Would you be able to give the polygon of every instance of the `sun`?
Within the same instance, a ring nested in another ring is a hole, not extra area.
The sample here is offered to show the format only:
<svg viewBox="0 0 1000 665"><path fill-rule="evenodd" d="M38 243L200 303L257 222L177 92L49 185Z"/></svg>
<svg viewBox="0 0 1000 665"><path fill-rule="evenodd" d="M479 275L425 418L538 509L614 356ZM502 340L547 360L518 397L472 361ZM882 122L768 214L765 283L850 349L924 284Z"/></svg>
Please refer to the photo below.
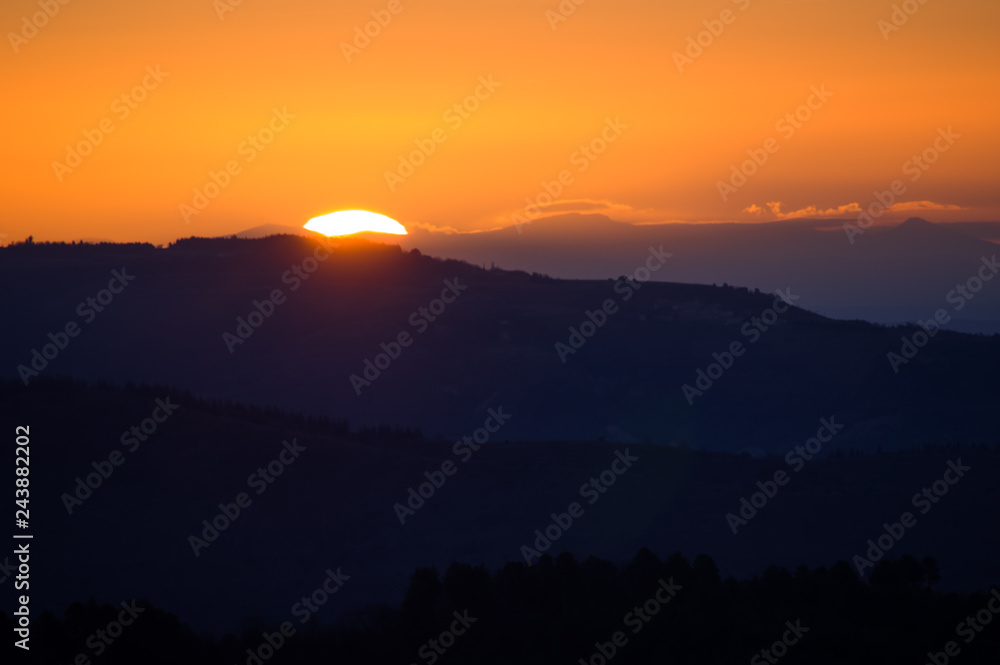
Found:
<svg viewBox="0 0 1000 665"><path fill-rule="evenodd" d="M329 236L342 236L365 232L381 233L399 235L406 235L407 231L400 223L384 215L364 210L343 210L311 218L303 228Z"/></svg>

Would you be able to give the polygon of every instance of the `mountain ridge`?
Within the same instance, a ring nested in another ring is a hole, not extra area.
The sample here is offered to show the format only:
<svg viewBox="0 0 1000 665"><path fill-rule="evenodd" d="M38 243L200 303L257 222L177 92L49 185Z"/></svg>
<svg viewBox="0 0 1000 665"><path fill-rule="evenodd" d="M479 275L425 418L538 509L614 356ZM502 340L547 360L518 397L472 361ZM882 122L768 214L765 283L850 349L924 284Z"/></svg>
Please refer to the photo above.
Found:
<svg viewBox="0 0 1000 665"><path fill-rule="evenodd" d="M306 238L280 236L257 240L187 238L167 248L115 246L6 248L0 251L0 278L24 280L30 287L10 294L9 313L26 324L11 330L0 354L5 377L18 378L51 334L77 319L78 304L106 284L111 270L127 269L136 279L85 331L40 372L96 380L168 383L207 397L285 408L359 423L419 427L429 435L462 436L498 404L517 412L502 436L514 440L588 440L623 432L634 440L712 450L778 452L799 440L815 420L835 412L851 423L837 444L867 450L915 447L945 436L967 443L990 441L995 432L978 416L999 394L988 372L1000 365L998 339L943 331L902 366L889 361L918 329L836 321L797 307L808 302L798 287L780 288L796 300L786 312L775 292L651 281L631 284L620 276L601 280L558 280L516 271L491 270L358 239L337 239L331 258L304 267L323 246ZM744 350L717 379L702 378L736 342ZM259 305L278 289L284 294L280 304ZM404 332L409 345L395 349Z"/></svg>

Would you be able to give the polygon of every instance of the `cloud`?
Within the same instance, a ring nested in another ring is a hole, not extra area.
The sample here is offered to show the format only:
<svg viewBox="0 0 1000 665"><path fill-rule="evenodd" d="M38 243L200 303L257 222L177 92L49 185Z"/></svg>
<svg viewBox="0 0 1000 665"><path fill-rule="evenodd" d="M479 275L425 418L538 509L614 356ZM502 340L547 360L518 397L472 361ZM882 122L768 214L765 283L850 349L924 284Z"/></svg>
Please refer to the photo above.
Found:
<svg viewBox="0 0 1000 665"><path fill-rule="evenodd" d="M613 205L609 202L602 201L580 200L568 200L556 202L544 207L544 211L553 213L578 212L601 210Z"/></svg>
<svg viewBox="0 0 1000 665"><path fill-rule="evenodd" d="M759 217L766 215L774 219L783 220L795 218L842 218L861 214L863 210L859 203L854 202L828 208L823 208L813 205L786 212L782 211L783 204L779 201L772 201L762 205L752 204L741 210L741 213ZM950 204L941 204L930 201L898 202L889 207L887 213L901 213L917 211L950 211L967 210L961 206Z"/></svg>
<svg viewBox="0 0 1000 665"><path fill-rule="evenodd" d="M941 204L929 201L915 201L911 202L905 202L893 204L889 209L892 212L927 211L951 211L966 210L961 206L950 204Z"/></svg>
<svg viewBox="0 0 1000 665"><path fill-rule="evenodd" d="M846 215L857 214L861 212L860 204L856 203L844 204L836 207L823 209L813 205L787 212L782 211L783 204L779 201L765 202L764 207L753 204L740 212L760 216L766 212L775 219L841 217Z"/></svg>
<svg viewBox="0 0 1000 665"><path fill-rule="evenodd" d="M514 216L519 215L531 221L536 221L548 217L573 213L590 214L599 214L607 216L624 223L660 223L671 217L663 211L652 209L638 209L628 204L598 199L561 199L545 205L538 205L537 210L530 213L528 208L522 208L513 212L495 216L491 221L501 227L513 225L511 221Z"/></svg>
<svg viewBox="0 0 1000 665"><path fill-rule="evenodd" d="M654 224L675 221L665 212L652 209L637 209L630 205L607 200L589 199L561 199L546 205L538 206L539 214L529 215L524 208L513 212L498 214L474 221L482 227L475 230L460 230L450 226L445 226L422 222L412 222L406 225L409 232L454 235L463 235L496 231L514 226L511 222L511 217L515 214L528 218L529 223L547 218L576 213L587 215L604 215L622 223L643 224Z"/></svg>

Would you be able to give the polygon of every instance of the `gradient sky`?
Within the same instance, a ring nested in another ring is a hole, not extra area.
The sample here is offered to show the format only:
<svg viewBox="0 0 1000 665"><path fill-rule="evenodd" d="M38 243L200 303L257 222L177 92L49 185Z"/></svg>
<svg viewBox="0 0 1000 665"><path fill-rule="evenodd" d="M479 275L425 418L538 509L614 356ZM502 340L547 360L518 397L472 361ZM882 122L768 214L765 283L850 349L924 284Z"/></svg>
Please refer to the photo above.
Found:
<svg viewBox="0 0 1000 665"><path fill-rule="evenodd" d="M994 0L928 1L891 33L878 26L893 14L893 2L876 0L587 0L552 28L558 0L400 0L401 11L349 63L342 48L389 0L244 0L235 6L209 0L143 2L71 0L29 38L22 20L40 11L38 1L6 0L0 7L6 42L0 65L4 87L4 216L0 229L7 241L94 238L164 242L191 235L220 235L267 223L301 225L311 217L343 208L370 209L412 224L472 230L502 227L564 169L572 175L559 210L609 207L612 218L637 221L769 220L803 211L847 217L899 177L907 183L895 212L938 220L980 220L1000 218L1000 127L997 122L1000 93L1000 5ZM773 136L780 147L753 177L723 202L716 183ZM447 139L392 192L384 175L439 127ZM916 183L902 173L905 162L934 144L939 129L950 127L961 136ZM735 18L681 73L673 56L725 9ZM240 170L200 213L185 220L180 207L232 160ZM104 121L115 128L70 172L56 173L53 162L67 163L67 150ZM788 138L775 123L809 99L812 85L834 93ZM574 152L599 137L609 117L629 126L581 173ZM500 83L459 126L445 112L477 90L481 76ZM295 115L251 161L244 140L274 122L274 108ZM123 118L125 106L118 100L145 79L153 89ZM157 67L170 74L156 85L146 72Z"/></svg>

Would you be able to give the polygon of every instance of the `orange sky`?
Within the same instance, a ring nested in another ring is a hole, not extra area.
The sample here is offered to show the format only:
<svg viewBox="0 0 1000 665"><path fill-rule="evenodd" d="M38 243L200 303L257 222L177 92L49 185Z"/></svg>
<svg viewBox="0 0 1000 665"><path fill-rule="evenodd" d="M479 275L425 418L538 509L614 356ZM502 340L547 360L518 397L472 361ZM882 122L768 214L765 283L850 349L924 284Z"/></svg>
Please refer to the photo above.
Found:
<svg viewBox="0 0 1000 665"><path fill-rule="evenodd" d="M342 208L372 209L404 222L472 230L502 226L565 170L562 199L609 202L618 220L768 220L799 211L854 211L899 177L907 183L899 214L923 200L921 215L936 221L1000 218L998 88L1000 5L994 0L928 1L891 33L877 23L891 20L894 2L874 0L615 0L585 0L565 21L553 22L558 0L340 0L277 0L137 2L118 0L40 0L53 14L35 34L22 21L42 11L38 0L6 0L0 7L0 23L7 34L0 66L3 81L4 175L0 182L5 211L0 230L9 240L96 238L164 242L190 235L219 235L266 223L301 225L311 217ZM771 137L779 147L751 178L723 201L718 183ZM933 146L940 128L961 135L915 183L902 170L911 156ZM729 22L681 72L674 56L725 10ZM809 99L813 85L832 92L790 136L775 124ZM341 42L351 42L374 10L392 19L367 46L346 56ZM403 182L386 182L419 139L435 149ZM615 117L628 126L592 162L575 151L596 139ZM195 215L180 208L230 165L229 183ZM85 141L85 130L101 141L69 171L66 146ZM479 89L481 99L466 118L448 110ZM274 140L259 150L243 142L270 125ZM139 100L120 100L137 86ZM479 81L491 79L500 85L489 91ZM148 71L169 73L157 83Z"/></svg>

